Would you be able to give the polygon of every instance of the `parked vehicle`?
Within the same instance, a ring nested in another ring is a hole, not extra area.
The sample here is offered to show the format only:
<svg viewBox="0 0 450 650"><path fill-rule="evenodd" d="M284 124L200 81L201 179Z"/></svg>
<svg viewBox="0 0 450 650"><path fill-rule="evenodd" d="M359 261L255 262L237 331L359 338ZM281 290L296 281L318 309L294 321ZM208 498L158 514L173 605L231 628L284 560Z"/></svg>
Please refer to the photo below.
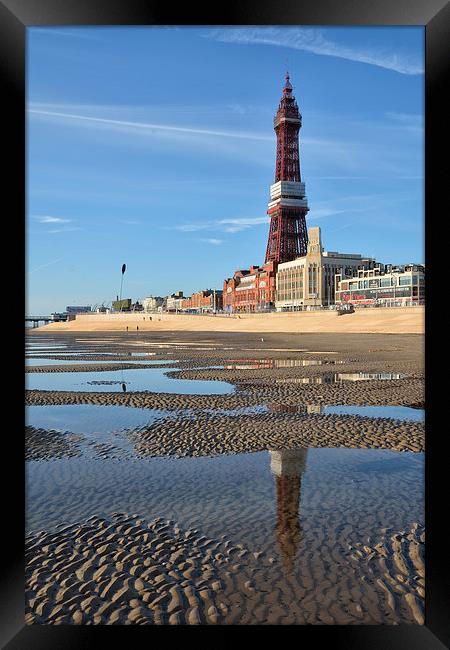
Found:
<svg viewBox="0 0 450 650"><path fill-rule="evenodd" d="M340 316L345 314L354 313L355 311L353 304L349 303L347 304L339 305L337 308L337 315Z"/></svg>

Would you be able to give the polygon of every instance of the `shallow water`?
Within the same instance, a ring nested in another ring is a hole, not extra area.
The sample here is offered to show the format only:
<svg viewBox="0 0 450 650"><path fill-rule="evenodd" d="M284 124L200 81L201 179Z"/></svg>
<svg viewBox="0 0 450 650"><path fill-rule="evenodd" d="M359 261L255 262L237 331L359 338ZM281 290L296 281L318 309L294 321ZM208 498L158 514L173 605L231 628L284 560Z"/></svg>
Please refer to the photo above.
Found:
<svg viewBox="0 0 450 650"><path fill-rule="evenodd" d="M389 418L397 420L424 421L425 415L424 409L420 409L404 406L379 405L375 406L371 405L328 405L315 404L307 405L301 404L297 405L293 404L285 405L276 403L266 406L266 412L279 412L306 414L326 415L330 414L345 415L356 415L373 418Z"/></svg>
<svg viewBox="0 0 450 650"><path fill-rule="evenodd" d="M83 458L28 462L26 472L26 531L53 530L59 524L70 524L93 515L109 517L113 511L136 513L149 520L158 517L174 520L184 528L196 528L204 535L217 539L223 535L233 544L244 544L253 551L263 551L266 557L274 557L275 565L263 569L264 581L270 591L280 589L296 602L303 589L305 575L309 575L319 590L316 597L323 598L324 582L337 587L345 594L344 608L352 599L350 590L358 591L367 568L362 564L358 566L349 556L349 544L367 543L366 536L379 540L383 528L401 530L424 520L423 454L401 453L383 450L339 449L301 449L226 456L180 459L156 458L141 460L100 460ZM384 611L384 622L388 622L392 613ZM379 600L383 602L383 590L379 589Z"/></svg>
<svg viewBox="0 0 450 650"><path fill-rule="evenodd" d="M321 412L324 414L336 414L357 415L374 418L389 418L402 420L425 421L425 410L404 406L397 406L383 405L379 406L349 405L332 405L330 406L325 406Z"/></svg>
<svg viewBox="0 0 450 650"><path fill-rule="evenodd" d="M365 612L365 623L398 622L396 615L385 606L385 592L373 582L366 564L350 559L349 545L367 543L367 535L378 541L384 528L399 531L424 520L424 454L376 449L313 448L189 458L141 457L133 445L136 430L149 427L161 419L176 419L179 415L195 417L199 412L235 416L276 412L325 415L332 414L423 421L425 411L401 406L303 405L261 404L233 409L187 409L176 411L87 404L32 406L26 408L26 423L35 428L55 431L49 438L36 431L33 441L35 456L26 465L26 531L48 530L88 518L92 515L108 517L115 511L138 514L148 520L160 517L176 521L183 528L196 528L203 534L216 539L223 536L233 544L241 544L276 559L273 566L264 566L257 578L259 591L304 611L320 606L323 601L339 603L351 623L357 623L359 618L348 611L360 601L362 579L371 582L378 604L371 609L366 590L361 602ZM26 373L27 389L85 391L141 391L189 394L230 394L235 388L227 382L176 379L166 375L174 371L156 365L170 360L154 359L143 362L153 367L111 371ZM324 364L327 360L228 360L233 368L274 368ZM27 348L36 355L26 365L87 364L85 359L61 360L39 357L65 347L48 341ZM327 373L324 377L293 380L304 382L402 378L399 373ZM156 353L129 352L130 360L92 361L96 363L143 363L131 357ZM257 609L249 599L250 622L260 622ZM293 622L325 622L312 613ZM56 458L62 452L73 451L74 457ZM69 355L87 353L71 346ZM312 585L305 596L305 575ZM98 350L87 354L115 354ZM110 346L112 340L95 341Z"/></svg>
<svg viewBox="0 0 450 650"><path fill-rule="evenodd" d="M208 381L179 379L168 377L166 368L153 368L144 369L127 369L110 371L68 372L62 373L58 372L46 373L26 373L26 388L34 390L94 392L122 392L125 388L125 392L138 391L145 391L165 393L192 394L229 394L234 392L234 386L226 382L218 381Z"/></svg>
<svg viewBox="0 0 450 650"><path fill-rule="evenodd" d="M370 516L373 525L400 527L423 518L423 455L385 450L349 449L300 449L283 452L263 452L204 458L153 458L142 460L125 461L74 459L27 463L27 530L47 528L61 521L75 521L95 513L104 514L114 510L137 512L148 517L158 516L177 519L189 526L203 526L211 535L228 534L227 529L248 539L254 538L252 522L242 525L249 513L258 529L263 522L274 524L276 511L275 475L282 475L286 464L286 474L301 478L301 502L298 515L302 520L326 519L326 515L333 513L333 520L352 521L352 526L368 534L373 531L364 519Z"/></svg>
<svg viewBox="0 0 450 650"><path fill-rule="evenodd" d="M26 346L27 351L52 352L50 351L66 349L67 345L65 344L57 344L53 345L49 343L27 343Z"/></svg>
<svg viewBox="0 0 450 650"><path fill-rule="evenodd" d="M26 406L26 424L37 428L86 434L94 433L104 434L142 427L153 423L156 419L173 415L173 412L154 409L136 408L114 405L102 405L81 404L77 405L58 405Z"/></svg>
<svg viewBox="0 0 450 650"><path fill-rule="evenodd" d="M65 366L75 365L98 364L96 365L121 364L132 364L153 365L157 366L169 363L177 363L179 360L167 359L144 359L140 360L132 359L124 359L120 358L115 360L102 360L58 359L54 359L43 357L27 357L25 360L25 366L67 365Z"/></svg>
<svg viewBox="0 0 450 650"><path fill-rule="evenodd" d="M182 415L192 415L195 411L187 409L172 411L131 407L116 405L70 404L72 405L54 405L26 406L26 424L37 428L78 433L100 433L105 434L149 426L157 419ZM425 410L399 406L359 406L343 405L323 406L319 405L297 406L288 405L285 412L324 415L330 414L351 415L358 415L375 418L389 418L406 421L423 421L425 417ZM260 414L283 411L282 405L277 405L277 409L261 404L252 406L229 409L199 409L198 412L237 417L252 414Z"/></svg>
<svg viewBox="0 0 450 650"><path fill-rule="evenodd" d="M105 352L102 350L94 351L81 349L73 351L74 350L60 352L56 351L56 352L51 349L51 351L43 355L46 359L50 355L55 355L74 356L85 355L89 356L94 355L118 356L119 353L115 352ZM37 357L41 354L47 350L35 350L31 352L31 356ZM143 356L147 353L142 353Z"/></svg>
<svg viewBox="0 0 450 650"><path fill-rule="evenodd" d="M331 508L349 511L348 497L369 512L376 513L377 497L385 493L384 508L398 520L378 520L384 526L406 525L410 520L421 519L423 512L423 454L382 450L352 449L301 449L277 452L262 452L203 458L154 458L124 462L85 460L54 460L50 462L31 462L27 474L29 503L27 517L27 529L35 529L48 524L44 510L39 513L39 502L43 505L51 494L47 490L59 474L64 481L64 500L53 497L59 504L60 510L55 521L65 520L66 508L77 508L83 500L92 512L125 508L151 516L173 517L172 511L185 512L184 520L197 510L200 514L206 506L216 521L220 521L225 513L215 513L215 507L205 505L209 499L217 504L221 502L226 494L238 497L234 506L227 502L227 508L231 509L226 518L231 526L237 512L251 503L258 512L258 520L262 515L267 503L261 496L273 498L274 474L283 474L283 461L289 475L300 476L302 484L302 515L312 514L318 506L323 512ZM326 501L320 501L312 496L319 486L329 494ZM367 484L357 487L353 484L362 481L365 471L372 468ZM101 478L103 496L95 495L95 486ZM390 479L394 473L401 482L396 490ZM184 489L195 490L196 498L192 500L192 493L183 495ZM405 511L399 506L404 499L410 504ZM212 491L211 477L217 477L217 483ZM81 475L86 477L86 482L78 482ZM193 520L190 525L199 524L199 520ZM411 480L414 485L412 493L407 492L411 489ZM78 488L74 490L73 481L77 482ZM179 498L173 499L174 490ZM121 476L124 480L114 481Z"/></svg>

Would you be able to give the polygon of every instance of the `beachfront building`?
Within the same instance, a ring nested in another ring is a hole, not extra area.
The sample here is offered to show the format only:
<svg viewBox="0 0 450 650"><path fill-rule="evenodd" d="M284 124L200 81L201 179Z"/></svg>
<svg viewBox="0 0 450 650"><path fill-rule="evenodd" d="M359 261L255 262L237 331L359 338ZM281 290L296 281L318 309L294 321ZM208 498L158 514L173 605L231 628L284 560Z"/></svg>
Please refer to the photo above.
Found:
<svg viewBox="0 0 450 650"><path fill-rule="evenodd" d="M163 302L163 298L158 296L157 297L151 296L144 298L142 302L143 308L145 312L154 312L158 310L158 308L162 306Z"/></svg>
<svg viewBox="0 0 450 650"><path fill-rule="evenodd" d="M165 307L166 311L171 312L176 312L181 311L184 298L183 291L178 291L166 297L165 302Z"/></svg>
<svg viewBox="0 0 450 650"><path fill-rule="evenodd" d="M129 298L119 300L117 296L117 299L114 301L112 301L112 308L113 312L129 312L131 309L132 300Z"/></svg>
<svg viewBox="0 0 450 650"><path fill-rule="evenodd" d="M73 315L85 313L90 313L91 311L91 306L67 306L66 309L66 314L71 315Z"/></svg>
<svg viewBox="0 0 450 650"><path fill-rule="evenodd" d="M269 262L261 267L252 265L249 269L239 270L235 272L232 278L228 278L224 281L223 294L223 311L230 313L241 313L245 312L249 313L269 311L274 309L275 304L276 262Z"/></svg>
<svg viewBox="0 0 450 650"><path fill-rule="evenodd" d="M222 296L222 290L207 289L193 293L192 296L183 299L182 304L182 311L199 313L206 312L212 312L221 311L223 307Z"/></svg>
<svg viewBox="0 0 450 650"><path fill-rule="evenodd" d="M377 264L370 267L361 268L352 274L338 273L335 278L335 284L336 304L351 303L355 305L401 306L411 306L425 303L425 269L423 265L413 264L398 266Z"/></svg>
<svg viewBox="0 0 450 650"><path fill-rule="evenodd" d="M306 255L278 265L276 280L276 295L275 306L277 311L295 311L315 307L329 306L335 304L335 273L348 274L357 273L359 268L373 264L375 260L364 258L359 254L355 254L324 251L322 245L320 227L310 227L308 231L308 243Z"/></svg>

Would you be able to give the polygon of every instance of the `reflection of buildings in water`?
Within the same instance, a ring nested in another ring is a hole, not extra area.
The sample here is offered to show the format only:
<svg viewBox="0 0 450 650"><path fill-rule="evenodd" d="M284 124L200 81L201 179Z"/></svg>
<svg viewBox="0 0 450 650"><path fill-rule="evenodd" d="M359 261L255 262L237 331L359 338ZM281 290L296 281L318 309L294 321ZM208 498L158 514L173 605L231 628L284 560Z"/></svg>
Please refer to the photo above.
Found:
<svg viewBox="0 0 450 650"><path fill-rule="evenodd" d="M323 406L320 404L315 404L311 405L301 404L294 405L273 403L269 403L267 406L269 411L273 413L279 412L288 413L318 414L322 413Z"/></svg>
<svg viewBox="0 0 450 650"><path fill-rule="evenodd" d="M271 459L271 470L275 477L276 482L277 506L276 538L282 558L283 565L287 573L291 573L302 536L300 526L299 511L301 492L301 479L305 468L307 449L299 449L276 451L269 451Z"/></svg>
<svg viewBox="0 0 450 650"><path fill-rule="evenodd" d="M336 376L338 380L356 381L367 380L389 380L400 379L406 376L400 373L370 373L358 372L356 373L340 373Z"/></svg>
<svg viewBox="0 0 450 650"><path fill-rule="evenodd" d="M323 409L323 405L319 404L315 404L311 405L307 405L307 413L312 414L321 414Z"/></svg>
<svg viewBox="0 0 450 650"><path fill-rule="evenodd" d="M230 369L260 369L265 368L274 369L299 367L317 365L321 365L325 362L321 360L311 359L307 360L301 359L259 359L255 360L245 359L239 360L227 360L225 363L234 365L226 365L225 368ZM326 363L338 363L334 361L326 361Z"/></svg>
<svg viewBox="0 0 450 650"><path fill-rule="evenodd" d="M280 378L276 379L276 383L293 384L331 384L336 382L338 375L334 374L324 374L320 376L311 377L293 378Z"/></svg>

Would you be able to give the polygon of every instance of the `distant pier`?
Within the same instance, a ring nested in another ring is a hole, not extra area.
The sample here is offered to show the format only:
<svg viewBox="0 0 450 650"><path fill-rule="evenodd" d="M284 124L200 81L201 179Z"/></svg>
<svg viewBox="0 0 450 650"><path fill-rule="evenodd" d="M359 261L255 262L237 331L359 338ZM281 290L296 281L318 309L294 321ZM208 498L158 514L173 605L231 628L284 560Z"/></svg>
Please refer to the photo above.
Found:
<svg viewBox="0 0 450 650"><path fill-rule="evenodd" d="M65 313L60 313L58 314L56 313L49 316L33 316L25 317L25 323L29 322L33 323L32 328L39 327L39 323L46 324L56 322L66 322L68 319L68 315Z"/></svg>

